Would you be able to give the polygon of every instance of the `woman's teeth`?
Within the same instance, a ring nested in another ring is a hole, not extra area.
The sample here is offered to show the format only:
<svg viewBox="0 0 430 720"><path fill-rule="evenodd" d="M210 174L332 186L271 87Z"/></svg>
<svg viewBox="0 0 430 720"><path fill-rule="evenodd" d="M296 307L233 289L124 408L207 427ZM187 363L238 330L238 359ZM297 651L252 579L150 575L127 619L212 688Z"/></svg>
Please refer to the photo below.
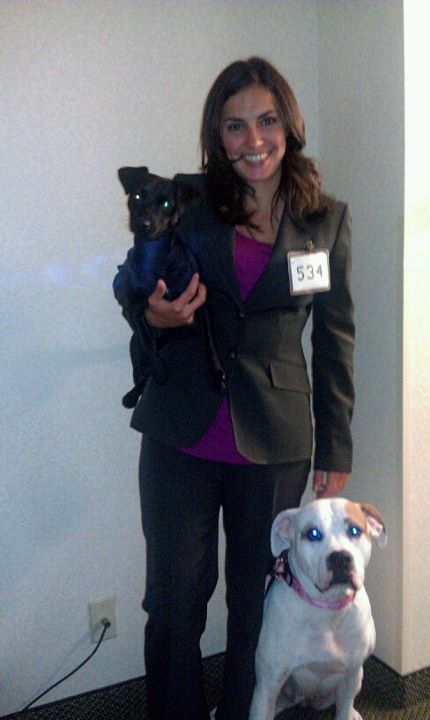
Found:
<svg viewBox="0 0 430 720"><path fill-rule="evenodd" d="M260 162L264 160L268 157L269 153L265 152L267 153L251 154L246 154L243 156L244 158L247 162L256 163Z"/></svg>

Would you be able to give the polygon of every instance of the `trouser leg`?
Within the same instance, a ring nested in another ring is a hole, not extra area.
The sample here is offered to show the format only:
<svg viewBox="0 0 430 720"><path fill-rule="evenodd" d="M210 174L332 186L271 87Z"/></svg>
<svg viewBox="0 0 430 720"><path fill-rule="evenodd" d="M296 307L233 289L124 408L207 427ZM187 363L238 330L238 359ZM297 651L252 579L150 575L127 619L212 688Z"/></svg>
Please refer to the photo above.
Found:
<svg viewBox="0 0 430 720"><path fill-rule="evenodd" d="M147 580L144 608L149 614L145 630L145 654L149 720L208 720L208 710L204 693L200 641L206 622L207 604L217 582L218 518L221 500L220 483L213 472L216 466L145 439L142 445L140 476L143 527L147 546Z"/></svg>
<svg viewBox="0 0 430 720"><path fill-rule="evenodd" d="M301 463L301 470L295 464L225 468L223 508L226 543L226 575L228 612L227 643L222 701L218 707L217 720L247 720L255 681L255 653L262 620L265 580L271 556L270 545L270 528L274 513L274 503L276 499L286 507L285 502L290 502L292 506L298 505L305 489L309 470L309 463Z"/></svg>
<svg viewBox="0 0 430 720"><path fill-rule="evenodd" d="M297 461L280 467L286 468L276 475L273 509L273 517L283 510L300 506L301 499L305 491L311 467L311 460Z"/></svg>

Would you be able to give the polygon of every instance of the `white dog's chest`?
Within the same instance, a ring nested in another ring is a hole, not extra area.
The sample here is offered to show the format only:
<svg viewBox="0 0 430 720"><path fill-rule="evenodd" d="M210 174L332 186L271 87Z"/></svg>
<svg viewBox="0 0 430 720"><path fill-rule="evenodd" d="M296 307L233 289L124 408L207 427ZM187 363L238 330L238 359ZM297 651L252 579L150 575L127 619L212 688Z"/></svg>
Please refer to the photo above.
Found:
<svg viewBox="0 0 430 720"><path fill-rule="evenodd" d="M265 619L262 630L262 638L272 649L276 646L276 652L288 657L293 666L305 664L316 659L319 663L328 662L353 664L356 658L361 658L371 645L374 635L374 627L369 600L364 587L358 592L353 602L341 611L323 610L307 605L294 591L283 582L277 581L266 599L264 615ZM300 642L296 642L298 629L300 628Z"/></svg>
<svg viewBox="0 0 430 720"><path fill-rule="evenodd" d="M306 704L322 709L332 704L335 690L340 680L349 671L346 664L333 658L324 662L315 662L296 668L290 675L282 688L278 702L280 706Z"/></svg>

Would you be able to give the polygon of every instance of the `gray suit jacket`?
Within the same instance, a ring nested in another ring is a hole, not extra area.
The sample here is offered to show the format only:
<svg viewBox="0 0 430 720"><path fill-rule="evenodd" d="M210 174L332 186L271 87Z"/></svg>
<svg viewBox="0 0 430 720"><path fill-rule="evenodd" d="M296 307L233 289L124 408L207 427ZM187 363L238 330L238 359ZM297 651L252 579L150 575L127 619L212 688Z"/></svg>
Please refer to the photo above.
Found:
<svg viewBox="0 0 430 720"><path fill-rule="evenodd" d="M354 340L353 305L350 292L350 217L345 204L333 201L324 220L304 230L298 229L285 211L268 265L246 299L242 303L234 267L234 228L221 223L203 198L185 213L180 224L180 235L197 256L201 269L201 276L208 289L207 302L210 312L215 340L227 379L227 389L238 450L253 462L260 464L296 461L310 458L315 440L315 468L324 470L351 471L352 447L350 427L353 405L352 360ZM167 370L167 381L161 385L150 376L131 420L132 428L176 447L185 447L194 443L205 433L217 412L222 397L209 387L207 362L201 338L195 326L164 332L158 348ZM290 295L287 253L291 250L304 250L310 238L317 248L328 248L330 255L331 291L299 296ZM115 282L115 294L122 306L125 317L129 317L127 284L129 276L128 260L119 269ZM312 388L301 343L302 332L312 310ZM185 180L201 185L201 176L179 176ZM314 434L311 415L311 395L313 396Z"/></svg>

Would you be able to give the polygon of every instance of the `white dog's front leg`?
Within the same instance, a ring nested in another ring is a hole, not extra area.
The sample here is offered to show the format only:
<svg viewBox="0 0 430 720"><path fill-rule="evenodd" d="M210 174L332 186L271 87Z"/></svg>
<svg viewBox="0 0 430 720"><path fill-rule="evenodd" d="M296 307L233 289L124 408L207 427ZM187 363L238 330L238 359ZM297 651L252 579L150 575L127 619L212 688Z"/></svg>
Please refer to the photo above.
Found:
<svg viewBox="0 0 430 720"><path fill-rule="evenodd" d="M250 711L249 720L274 720L276 703L282 684L278 683L274 684L265 682L260 684L258 680L254 690Z"/></svg>
<svg viewBox="0 0 430 720"><path fill-rule="evenodd" d="M363 668L361 667L355 671L353 669L339 684L336 689L336 711L335 720L362 720L362 716L354 707L354 701L361 688L363 675Z"/></svg>

